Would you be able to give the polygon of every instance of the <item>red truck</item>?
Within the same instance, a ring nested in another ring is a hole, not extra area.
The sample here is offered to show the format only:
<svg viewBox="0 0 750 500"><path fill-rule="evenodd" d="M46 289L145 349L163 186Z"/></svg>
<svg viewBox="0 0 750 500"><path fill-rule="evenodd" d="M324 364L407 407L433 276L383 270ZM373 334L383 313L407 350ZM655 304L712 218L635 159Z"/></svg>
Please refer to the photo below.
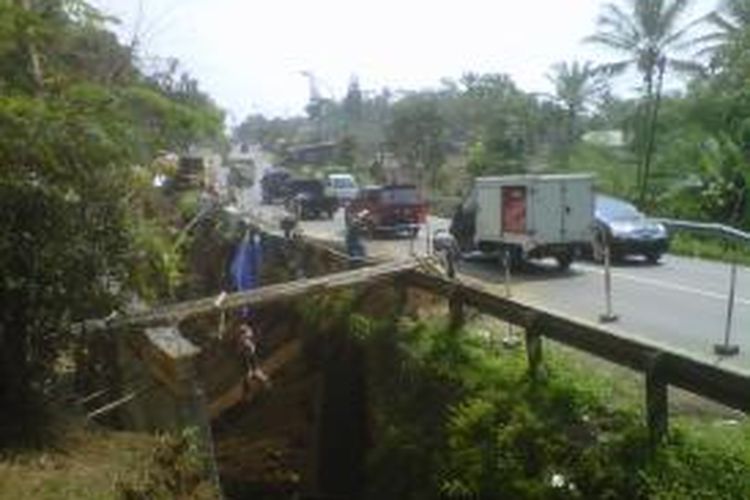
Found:
<svg viewBox="0 0 750 500"><path fill-rule="evenodd" d="M428 207L419 194L415 185L405 184L374 186L362 188L358 194L346 208L347 221L356 216L362 220L369 235L374 236L381 234L393 234L406 233L414 237L419 231L420 225L424 224L428 211Z"/></svg>

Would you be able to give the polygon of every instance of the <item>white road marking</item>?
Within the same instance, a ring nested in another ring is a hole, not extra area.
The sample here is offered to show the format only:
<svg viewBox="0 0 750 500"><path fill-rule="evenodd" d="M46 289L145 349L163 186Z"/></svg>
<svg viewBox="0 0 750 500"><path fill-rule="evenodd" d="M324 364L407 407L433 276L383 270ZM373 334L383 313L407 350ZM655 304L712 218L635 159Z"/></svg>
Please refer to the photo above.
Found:
<svg viewBox="0 0 750 500"><path fill-rule="evenodd" d="M617 278L637 283L654 286L669 290L693 294L708 298L724 301L728 301L728 295L704 290L688 286L665 282L656 279L640 277L616 271L611 273L613 278ZM604 274L604 269L592 266L578 264L576 268L586 272ZM735 303L750 306L750 299L736 296Z"/></svg>

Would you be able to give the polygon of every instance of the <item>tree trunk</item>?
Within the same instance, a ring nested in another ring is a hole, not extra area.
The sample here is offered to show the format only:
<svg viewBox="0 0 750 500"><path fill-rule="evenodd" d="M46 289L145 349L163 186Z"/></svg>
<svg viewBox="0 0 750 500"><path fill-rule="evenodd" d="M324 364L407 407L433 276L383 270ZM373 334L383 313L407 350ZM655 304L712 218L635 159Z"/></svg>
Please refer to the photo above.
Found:
<svg viewBox="0 0 750 500"><path fill-rule="evenodd" d="M641 136L637 144L639 160L636 175L636 191L640 194L642 189L646 158L646 148L645 144L648 144L650 133L650 117L652 114L651 110L653 103L653 88L654 68L649 68L644 75L644 81L646 88L646 99L642 106L639 107L639 115L637 121Z"/></svg>
<svg viewBox="0 0 750 500"><path fill-rule="evenodd" d="M644 205L648 187L648 181L650 173L652 160L655 147L656 129L661 101L664 74L665 70L665 62L663 59L658 62L658 80L655 95L652 96L652 102L649 119L649 130L644 158L642 181L640 188L639 199L639 203L641 207Z"/></svg>
<svg viewBox="0 0 750 500"><path fill-rule="evenodd" d="M29 28L25 35L24 43L28 56L29 71L37 93L43 89L43 74L40 55L38 50L34 41L34 30ZM31 0L17 0L17 5L27 12L31 12L33 9L31 4Z"/></svg>

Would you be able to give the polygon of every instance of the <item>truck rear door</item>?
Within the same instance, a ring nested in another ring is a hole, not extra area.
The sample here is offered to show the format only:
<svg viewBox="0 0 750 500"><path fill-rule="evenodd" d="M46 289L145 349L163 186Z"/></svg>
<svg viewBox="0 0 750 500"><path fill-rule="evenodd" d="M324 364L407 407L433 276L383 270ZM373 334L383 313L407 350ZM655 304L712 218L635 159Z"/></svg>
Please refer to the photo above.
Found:
<svg viewBox="0 0 750 500"><path fill-rule="evenodd" d="M562 233L563 241L572 242L581 242L590 240L593 221L594 200L593 183L590 178L575 178L563 181L562 189L563 201L563 218Z"/></svg>
<svg viewBox="0 0 750 500"><path fill-rule="evenodd" d="M562 195L561 182L558 180L546 179L541 179L533 184L532 193L533 200L531 208L533 212L532 217L533 221L529 228L533 239L539 244L556 243L561 241L563 230Z"/></svg>
<svg viewBox="0 0 750 500"><path fill-rule="evenodd" d="M501 198L502 207L501 211L502 217L502 229L503 233L518 234L525 234L527 231L527 188L524 186L503 186Z"/></svg>

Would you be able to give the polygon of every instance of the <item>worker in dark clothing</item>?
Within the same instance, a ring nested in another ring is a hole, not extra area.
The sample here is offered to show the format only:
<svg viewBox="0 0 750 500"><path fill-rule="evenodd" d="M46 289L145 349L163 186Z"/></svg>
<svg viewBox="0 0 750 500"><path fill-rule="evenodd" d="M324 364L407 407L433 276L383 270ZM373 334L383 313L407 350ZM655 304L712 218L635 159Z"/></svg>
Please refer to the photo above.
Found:
<svg viewBox="0 0 750 500"><path fill-rule="evenodd" d="M365 222L367 215L367 210L356 214L346 214L346 249L351 263L356 266L360 264L366 257L366 252L361 240L362 235L365 229Z"/></svg>
<svg viewBox="0 0 750 500"><path fill-rule="evenodd" d="M268 377L262 370L258 359L254 333L251 327L247 323L240 326L240 332L238 338L238 349L242 356L245 372L242 383L243 393L243 397L247 396L249 392L250 383L253 379L260 381L265 387L270 387L270 381Z"/></svg>

